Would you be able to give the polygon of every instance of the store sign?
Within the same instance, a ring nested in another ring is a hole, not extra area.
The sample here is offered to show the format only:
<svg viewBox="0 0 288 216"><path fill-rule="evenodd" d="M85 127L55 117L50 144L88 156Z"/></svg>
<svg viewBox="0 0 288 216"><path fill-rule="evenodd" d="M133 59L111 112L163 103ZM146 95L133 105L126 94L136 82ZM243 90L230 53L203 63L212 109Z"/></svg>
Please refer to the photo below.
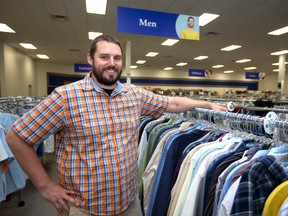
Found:
<svg viewBox="0 0 288 216"><path fill-rule="evenodd" d="M74 72L90 72L92 68L90 64L74 64Z"/></svg>
<svg viewBox="0 0 288 216"><path fill-rule="evenodd" d="M154 36L159 36L173 38L181 38L181 32L183 29L187 29L188 21L188 17L193 17L194 21L194 29L198 36L198 38L185 38L183 39L199 40L199 17L195 16L167 13L147 10L139 9L129 8L118 6L118 32L124 33L137 34L147 35Z"/></svg>
<svg viewBox="0 0 288 216"><path fill-rule="evenodd" d="M246 72L246 77L244 78L248 79L259 80L264 80L265 78L265 73L253 72Z"/></svg>
<svg viewBox="0 0 288 216"><path fill-rule="evenodd" d="M201 77L205 77L205 69L189 69L188 72L188 76Z"/></svg>

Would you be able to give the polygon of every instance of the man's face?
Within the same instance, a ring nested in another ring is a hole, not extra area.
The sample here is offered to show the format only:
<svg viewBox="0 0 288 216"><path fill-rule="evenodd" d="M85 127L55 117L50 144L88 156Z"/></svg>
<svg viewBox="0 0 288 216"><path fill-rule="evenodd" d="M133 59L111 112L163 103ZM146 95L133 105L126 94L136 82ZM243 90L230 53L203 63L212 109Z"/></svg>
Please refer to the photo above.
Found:
<svg viewBox="0 0 288 216"><path fill-rule="evenodd" d="M188 26L191 28L195 27L194 26L194 20L190 18L188 21Z"/></svg>
<svg viewBox="0 0 288 216"><path fill-rule="evenodd" d="M98 83L102 85L101 87L109 87L114 86L117 81L120 77L122 73L122 53L120 47L116 44L109 42L103 41L99 41L97 44L97 49L94 55L93 59L91 59L91 63L89 62L92 66L92 72L98 82Z"/></svg>

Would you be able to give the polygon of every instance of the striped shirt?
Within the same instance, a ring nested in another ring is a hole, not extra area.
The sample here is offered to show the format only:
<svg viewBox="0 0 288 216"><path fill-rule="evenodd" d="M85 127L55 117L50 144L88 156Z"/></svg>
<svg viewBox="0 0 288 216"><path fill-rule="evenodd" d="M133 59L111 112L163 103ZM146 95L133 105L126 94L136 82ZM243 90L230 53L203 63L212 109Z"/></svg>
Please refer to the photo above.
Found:
<svg viewBox="0 0 288 216"><path fill-rule="evenodd" d="M81 202L80 209L93 215L113 215L118 214L125 210L137 195L138 174L137 165L137 149L140 121L140 116L151 116L158 119L165 111L168 104L168 98L131 85L118 82L111 96L98 87L88 74L84 79L58 88L36 107L14 123L13 130L24 140L33 146L41 143L52 134L56 134L56 157L59 183L64 187L70 190L79 191L82 195L74 198Z"/></svg>

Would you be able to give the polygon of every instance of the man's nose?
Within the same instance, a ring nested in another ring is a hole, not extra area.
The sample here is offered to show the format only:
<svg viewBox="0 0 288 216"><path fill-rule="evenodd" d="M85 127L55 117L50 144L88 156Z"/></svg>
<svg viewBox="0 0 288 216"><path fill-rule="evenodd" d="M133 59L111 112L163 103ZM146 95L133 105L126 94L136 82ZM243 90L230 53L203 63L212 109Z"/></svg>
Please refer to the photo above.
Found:
<svg viewBox="0 0 288 216"><path fill-rule="evenodd" d="M115 65L115 61L113 57L111 56L108 61L109 66L114 65Z"/></svg>

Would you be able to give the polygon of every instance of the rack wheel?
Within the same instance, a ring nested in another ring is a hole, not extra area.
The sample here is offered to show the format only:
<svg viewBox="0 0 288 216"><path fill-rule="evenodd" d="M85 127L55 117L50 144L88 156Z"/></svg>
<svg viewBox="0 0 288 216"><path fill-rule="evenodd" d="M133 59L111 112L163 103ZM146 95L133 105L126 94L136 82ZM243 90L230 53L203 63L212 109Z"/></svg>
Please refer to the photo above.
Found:
<svg viewBox="0 0 288 216"><path fill-rule="evenodd" d="M25 205L25 201L19 201L18 203L18 207L23 207Z"/></svg>

